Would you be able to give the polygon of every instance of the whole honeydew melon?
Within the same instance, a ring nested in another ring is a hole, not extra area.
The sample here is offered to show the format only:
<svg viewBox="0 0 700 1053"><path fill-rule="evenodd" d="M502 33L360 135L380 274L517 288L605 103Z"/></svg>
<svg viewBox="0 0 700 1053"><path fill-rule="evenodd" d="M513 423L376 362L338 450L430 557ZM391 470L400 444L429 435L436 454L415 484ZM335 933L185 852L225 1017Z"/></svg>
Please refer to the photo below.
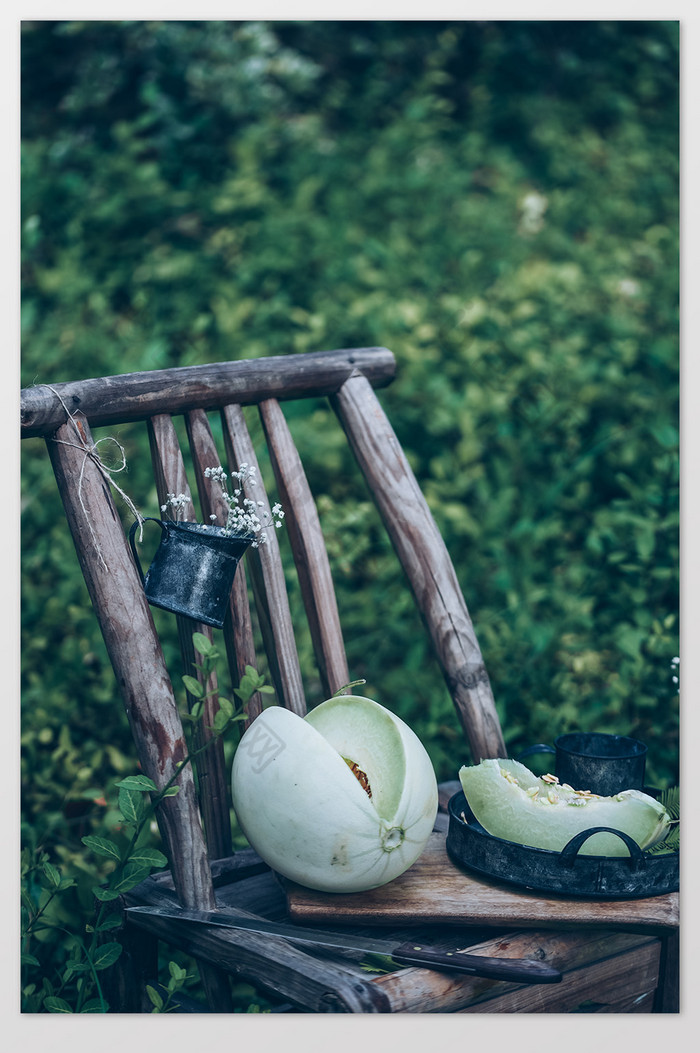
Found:
<svg viewBox="0 0 700 1053"><path fill-rule="evenodd" d="M477 765L461 767L459 777L467 802L475 818L488 833L502 839L537 848L559 851L579 832L595 827L603 826L622 831L634 839L642 850L666 837L670 818L668 812L658 801L641 791L629 789L610 797L603 797L538 778L524 765L514 760L486 759ZM626 856L630 853L622 839L611 833L600 832L591 836L580 849L581 855Z"/></svg>
<svg viewBox="0 0 700 1053"><path fill-rule="evenodd" d="M274 871L312 889L331 892L355 892L377 887L397 877L416 861L432 832L438 805L437 783L431 761L419 738L399 717L367 697L340 694L320 704L302 718L277 705L264 710L245 732L236 751L232 771L232 796L236 817L251 846Z"/></svg>

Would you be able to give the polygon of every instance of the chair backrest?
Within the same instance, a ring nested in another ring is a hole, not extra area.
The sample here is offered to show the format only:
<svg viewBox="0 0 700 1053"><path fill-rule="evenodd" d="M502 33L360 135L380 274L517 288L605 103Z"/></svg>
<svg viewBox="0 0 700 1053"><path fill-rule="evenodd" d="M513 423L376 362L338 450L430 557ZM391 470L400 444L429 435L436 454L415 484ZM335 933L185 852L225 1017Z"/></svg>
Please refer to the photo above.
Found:
<svg viewBox="0 0 700 1053"><path fill-rule="evenodd" d="M219 363L33 387L22 391L22 436L44 435L79 561L122 695L143 772L163 788L187 753L185 736L152 614L90 428L136 421L146 421L159 503L170 493L187 495L186 520L197 519L173 416L184 415L194 479L203 517L226 518L220 492L204 471L209 466L259 465L241 407L257 405L288 532L321 681L328 696L350 681L329 562L314 499L282 409L282 401L327 397L340 421L408 579L451 694L474 760L506 753L487 674L462 593L445 545L395 434L373 389L390 383L396 370L393 354L384 348L364 348ZM179 897L184 906L214 907L210 861L231 854L229 794L221 740L217 738L199 758L197 793L190 765L179 774L180 793L161 802L158 819ZM223 632L233 683L237 685L246 665L257 666L246 572L250 575L256 613L278 702L300 715L307 710L279 546L273 529L267 543L254 550L238 569ZM191 668L193 629L210 634L210 629L178 614L179 637L186 668ZM219 411L226 456L217 450L208 414ZM205 735L218 705L213 693L199 735ZM262 705L259 696L249 705L249 719L255 719ZM268 497L256 494L269 511Z"/></svg>

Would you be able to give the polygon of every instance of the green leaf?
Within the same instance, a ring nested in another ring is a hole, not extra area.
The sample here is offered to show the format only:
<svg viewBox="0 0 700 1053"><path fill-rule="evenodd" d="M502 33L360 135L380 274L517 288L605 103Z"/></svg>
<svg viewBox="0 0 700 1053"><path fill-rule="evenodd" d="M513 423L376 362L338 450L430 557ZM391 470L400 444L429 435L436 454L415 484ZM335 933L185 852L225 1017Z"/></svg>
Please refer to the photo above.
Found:
<svg viewBox="0 0 700 1053"><path fill-rule="evenodd" d="M152 868L158 868L166 866L168 861L166 856L158 850L154 848L136 848L129 858L129 862L139 867Z"/></svg>
<svg viewBox="0 0 700 1053"><path fill-rule="evenodd" d="M80 1011L82 1013L105 1013L109 1011L109 1006L107 1002L104 1002L98 998L94 998L87 1001Z"/></svg>
<svg viewBox="0 0 700 1053"><path fill-rule="evenodd" d="M193 645L198 652L204 656L210 655L213 650L214 652L214 645L207 636L196 631L192 636Z"/></svg>
<svg viewBox="0 0 700 1053"><path fill-rule="evenodd" d="M180 792L180 787L176 786L170 786L167 790L163 792L162 796L163 798L176 796Z"/></svg>
<svg viewBox="0 0 700 1053"><path fill-rule="evenodd" d="M120 851L117 845L111 840L92 835L88 835L81 838L82 843L96 854L120 861L121 857Z"/></svg>
<svg viewBox="0 0 700 1053"><path fill-rule="evenodd" d="M228 718L226 714L223 710L219 710L215 715L214 719L213 726L217 731L222 731L228 722Z"/></svg>
<svg viewBox="0 0 700 1053"><path fill-rule="evenodd" d="M145 808L141 792L122 786L119 791L118 802L119 808L126 822L134 823L138 823L144 814Z"/></svg>
<svg viewBox="0 0 700 1053"><path fill-rule="evenodd" d="M43 872L53 886L57 888L60 886L61 882L60 870L52 864L45 861L42 867Z"/></svg>
<svg viewBox="0 0 700 1053"><path fill-rule="evenodd" d="M182 968L175 961L169 961L168 968L172 978L178 981L185 981L187 974L186 969Z"/></svg>
<svg viewBox="0 0 700 1053"><path fill-rule="evenodd" d="M194 677L187 675L183 675L182 678L184 684L188 692L197 699L202 699L205 694L204 686Z"/></svg>
<svg viewBox="0 0 700 1053"><path fill-rule="evenodd" d="M98 947L92 961L93 966L96 971L100 971L105 969L112 965L118 959L122 952L122 947L120 943L114 942L108 942Z"/></svg>
<svg viewBox="0 0 700 1053"><path fill-rule="evenodd" d="M128 864L125 868L122 877L114 884L114 890L117 894L121 894L135 887L148 877L150 873L150 867L134 866Z"/></svg>
<svg viewBox="0 0 700 1053"><path fill-rule="evenodd" d="M228 699L224 698L220 698L219 701L220 707L220 711L226 714L227 719L229 719L233 716L234 712L234 706Z"/></svg>
<svg viewBox="0 0 700 1053"><path fill-rule="evenodd" d="M361 965L362 969L369 972L382 974L391 972L402 968L399 964L394 961L390 956L378 953L369 952L362 958Z"/></svg>
<svg viewBox="0 0 700 1053"><path fill-rule="evenodd" d="M672 821L670 831L664 841L651 846L647 850L650 854L657 855L668 854L678 852L680 848L680 790L677 785L663 790L659 797L659 802L667 809Z"/></svg>
<svg viewBox="0 0 700 1053"><path fill-rule="evenodd" d="M39 960L31 954L27 953L21 953L21 964L39 966L40 964Z"/></svg>
<svg viewBox="0 0 700 1053"><path fill-rule="evenodd" d="M44 1007L48 1012L55 1013L73 1013L73 1010L65 1000L57 996L52 995L45 998L43 1003Z"/></svg>
<svg viewBox="0 0 700 1053"><path fill-rule="evenodd" d="M146 985L146 991L149 998L156 1010L161 1011L164 1004L163 1000L159 993L150 985Z"/></svg>
<svg viewBox="0 0 700 1053"><path fill-rule="evenodd" d="M134 776L129 776L115 784L125 789L142 791L157 792L157 786L151 779L143 775L138 775Z"/></svg>
<svg viewBox="0 0 700 1053"><path fill-rule="evenodd" d="M106 919L95 927L95 931L100 932L112 930L120 927L122 923L122 917L118 914L114 914Z"/></svg>
<svg viewBox="0 0 700 1053"><path fill-rule="evenodd" d="M255 692L256 688L256 684L250 676L247 674L241 678L238 688L234 692L244 701L248 701Z"/></svg>
<svg viewBox="0 0 700 1053"><path fill-rule="evenodd" d="M108 902L117 899L120 893L110 888L102 888L97 886L92 888L92 893L95 897L97 899L102 902Z"/></svg>

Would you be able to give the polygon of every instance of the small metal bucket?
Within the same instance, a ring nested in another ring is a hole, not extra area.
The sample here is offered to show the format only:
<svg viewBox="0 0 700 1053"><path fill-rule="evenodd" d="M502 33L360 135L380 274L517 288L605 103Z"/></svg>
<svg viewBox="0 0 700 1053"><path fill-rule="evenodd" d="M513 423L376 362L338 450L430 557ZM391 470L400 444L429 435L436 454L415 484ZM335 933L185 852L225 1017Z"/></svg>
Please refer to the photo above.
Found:
<svg viewBox="0 0 700 1053"><path fill-rule="evenodd" d="M586 789L603 796L611 796L628 789L643 790L647 747L643 742L626 736L595 732L572 732L560 736L554 740L554 747L542 744L528 748L518 756L519 760L534 753L550 753L555 755L555 773L561 783L567 783L575 789Z"/></svg>
<svg viewBox="0 0 700 1053"><path fill-rule="evenodd" d="M145 521L158 522L162 532L160 543L149 569L144 577L135 543L135 532L139 524L134 522L129 533L129 541L148 601L153 605L217 628L223 627L238 562L254 539L254 534L239 536L225 536L222 527L206 526L197 523L165 522L153 517L146 517Z"/></svg>

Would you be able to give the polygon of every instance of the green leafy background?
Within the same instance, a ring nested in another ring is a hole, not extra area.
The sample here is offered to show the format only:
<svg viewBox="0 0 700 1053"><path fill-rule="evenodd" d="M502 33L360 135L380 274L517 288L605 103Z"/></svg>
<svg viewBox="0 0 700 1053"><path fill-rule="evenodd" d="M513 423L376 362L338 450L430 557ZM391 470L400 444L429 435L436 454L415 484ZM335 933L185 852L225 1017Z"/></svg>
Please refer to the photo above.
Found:
<svg viewBox="0 0 700 1053"><path fill-rule="evenodd" d="M22 385L242 358L371 345L389 346L398 360L397 380L379 393L444 535L475 624L510 752L578 727L632 734L648 743L648 783L672 786L678 777L678 541L678 24L674 22L409 22L28 21L22 29ZM22 443L23 832L26 844L84 876L55 909L67 926L88 906L95 865L81 854L81 835L107 836L118 814L106 799L136 765L126 720L75 557L42 439ZM440 779L451 779L470 757L401 573L337 426L320 402L308 419L286 410L315 492L330 551L352 676L367 678L366 692L410 722L426 745ZM157 510L143 428L119 428L130 470L117 478L145 515ZM310 705L322 700L309 640L299 633L303 672ZM158 615L174 677L179 676L174 628ZM297 587L290 576L292 610L301 609Z"/></svg>

